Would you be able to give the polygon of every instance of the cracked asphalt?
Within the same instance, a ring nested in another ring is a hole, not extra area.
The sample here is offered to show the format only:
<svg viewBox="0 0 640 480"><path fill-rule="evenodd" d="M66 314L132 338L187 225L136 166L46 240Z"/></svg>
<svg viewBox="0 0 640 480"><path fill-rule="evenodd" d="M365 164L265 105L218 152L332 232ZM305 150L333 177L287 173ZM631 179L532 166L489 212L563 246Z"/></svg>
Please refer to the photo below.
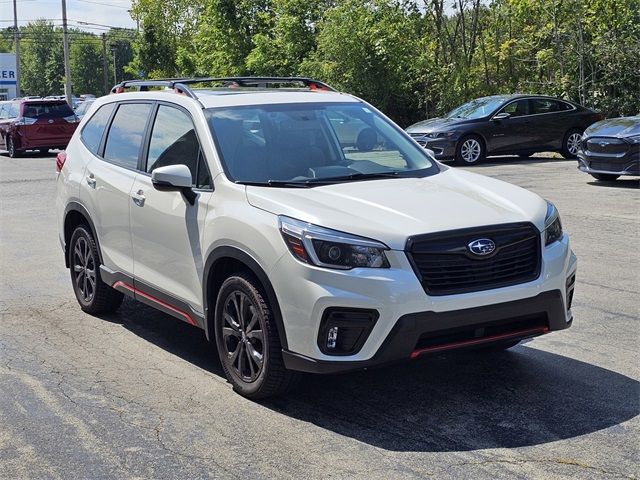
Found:
<svg viewBox="0 0 640 480"><path fill-rule="evenodd" d="M472 170L528 187L557 204L579 260L573 327L499 354L449 354L387 368L336 376L307 376L298 390L287 397L259 403L250 402L233 393L201 331L134 301L126 300L119 313L99 319L82 313L74 297L58 240L54 210L55 179L53 155L16 159L0 156L0 478L114 478L219 479L274 478L297 479L494 478L637 478L639 473L640 431L639 335L640 301L640 192L636 179L601 185L577 171L575 162L548 158L498 159Z"/></svg>

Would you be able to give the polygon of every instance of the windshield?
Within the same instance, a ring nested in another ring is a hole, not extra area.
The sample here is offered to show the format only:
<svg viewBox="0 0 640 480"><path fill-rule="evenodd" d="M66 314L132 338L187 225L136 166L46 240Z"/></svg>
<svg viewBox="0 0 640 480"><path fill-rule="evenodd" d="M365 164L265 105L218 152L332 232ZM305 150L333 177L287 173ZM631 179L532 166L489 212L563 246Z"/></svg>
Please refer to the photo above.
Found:
<svg viewBox="0 0 640 480"><path fill-rule="evenodd" d="M475 119L484 117L491 114L505 102L505 98L492 98L488 97L473 100L458 107L453 110L446 115L447 118L454 118Z"/></svg>
<svg viewBox="0 0 640 480"><path fill-rule="evenodd" d="M404 135L400 129L366 106L360 103L285 104L233 107L207 109L206 114L220 152L227 177L239 183L254 183L275 186L306 186L374 178L433 175L440 170L424 150Z"/></svg>

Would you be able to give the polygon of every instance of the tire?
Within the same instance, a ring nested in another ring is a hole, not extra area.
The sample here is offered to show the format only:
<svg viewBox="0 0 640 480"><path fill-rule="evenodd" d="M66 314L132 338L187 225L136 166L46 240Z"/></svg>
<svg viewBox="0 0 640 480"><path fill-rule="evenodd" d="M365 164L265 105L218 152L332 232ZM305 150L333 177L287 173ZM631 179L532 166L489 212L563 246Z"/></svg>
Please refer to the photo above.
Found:
<svg viewBox="0 0 640 480"><path fill-rule="evenodd" d="M577 154L579 147L580 142L582 135L582 131L577 129L573 129L568 131L563 140L562 148L560 152L565 159L573 159L577 158Z"/></svg>
<svg viewBox="0 0 640 480"><path fill-rule="evenodd" d="M40 154L47 154L49 152L49 148L39 148L38 150Z"/></svg>
<svg viewBox="0 0 640 480"><path fill-rule="evenodd" d="M6 140L7 142L7 149L8 153L11 158L15 158L19 157L19 153L15 146L15 144L14 140L12 136L8 136Z"/></svg>
<svg viewBox="0 0 640 480"><path fill-rule="evenodd" d="M460 165L471 165L479 163L484 160L486 153L484 143L481 138L476 135L467 135L459 141L456 147L455 164Z"/></svg>
<svg viewBox="0 0 640 480"><path fill-rule="evenodd" d="M620 175L612 174L593 173L589 174L597 180L602 181L616 181L619 176Z"/></svg>
<svg viewBox="0 0 640 480"><path fill-rule="evenodd" d="M483 347L479 347L478 351L489 353L495 352L499 352L507 350L519 344L521 340L512 341L508 341L497 343Z"/></svg>
<svg viewBox="0 0 640 480"><path fill-rule="evenodd" d="M97 245L89 228L84 225L80 225L76 228L71 237L69 251L69 261L72 284L77 300L83 311L94 315L114 312L122 303L124 295L108 285L101 280L99 267L100 263Z"/></svg>
<svg viewBox="0 0 640 480"><path fill-rule="evenodd" d="M257 280L245 273L239 272L228 277L223 283L219 291L216 303L214 320L215 338L218 352L225 375L235 391L245 397L254 400L283 394L291 388L299 376L299 373L287 370L282 359L282 348L277 330L273 311Z"/></svg>

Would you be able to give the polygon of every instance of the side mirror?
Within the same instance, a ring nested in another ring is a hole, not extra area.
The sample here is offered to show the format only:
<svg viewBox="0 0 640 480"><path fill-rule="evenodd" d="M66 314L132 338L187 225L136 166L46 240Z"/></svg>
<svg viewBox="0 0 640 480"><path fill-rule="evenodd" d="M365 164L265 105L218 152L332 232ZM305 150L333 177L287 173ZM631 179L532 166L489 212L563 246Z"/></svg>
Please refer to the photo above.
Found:
<svg viewBox="0 0 640 480"><path fill-rule="evenodd" d="M172 165L156 168L152 173L151 178L154 188L160 191L180 191L191 205L195 204L196 195L192 188L193 181L190 170L186 165L179 164L177 165Z"/></svg>
<svg viewBox="0 0 640 480"><path fill-rule="evenodd" d="M497 121L509 119L511 116L512 115L506 112L502 112L500 113L499 113L492 118L493 121Z"/></svg>

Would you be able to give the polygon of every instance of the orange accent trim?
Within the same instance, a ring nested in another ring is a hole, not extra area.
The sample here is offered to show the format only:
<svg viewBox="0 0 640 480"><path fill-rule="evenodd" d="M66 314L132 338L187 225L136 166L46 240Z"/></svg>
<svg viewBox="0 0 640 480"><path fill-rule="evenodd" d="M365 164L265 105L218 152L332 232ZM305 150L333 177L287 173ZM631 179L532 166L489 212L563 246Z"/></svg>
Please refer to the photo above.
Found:
<svg viewBox="0 0 640 480"><path fill-rule="evenodd" d="M537 327L534 328L516 331L497 335L449 343L428 347L413 351L410 356L411 359L415 359L422 354L428 352L437 352L457 348L491 342L492 341L519 337L531 334L545 334L549 332L549 327Z"/></svg>
<svg viewBox="0 0 640 480"><path fill-rule="evenodd" d="M198 326L198 323L187 313L157 298L143 292L130 285L129 285L122 281L116 281L112 286L112 288L116 289L120 287L124 288L130 291L136 295L138 295L160 305L169 310L180 315L191 325Z"/></svg>

